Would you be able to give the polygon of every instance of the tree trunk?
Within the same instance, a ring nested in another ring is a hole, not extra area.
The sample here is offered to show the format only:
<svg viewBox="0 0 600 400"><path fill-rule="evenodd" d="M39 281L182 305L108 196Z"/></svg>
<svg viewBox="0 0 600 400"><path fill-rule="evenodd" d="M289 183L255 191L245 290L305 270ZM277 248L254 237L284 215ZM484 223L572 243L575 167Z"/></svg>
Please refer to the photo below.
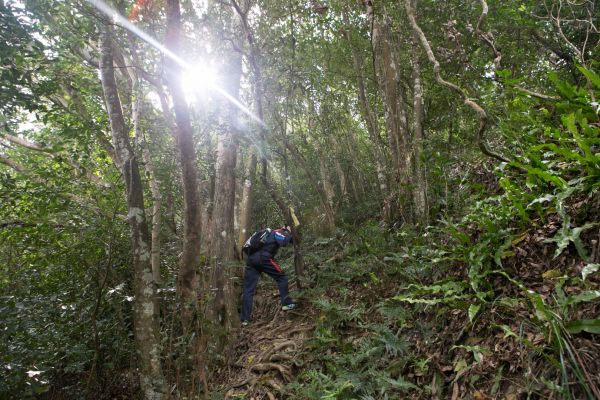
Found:
<svg viewBox="0 0 600 400"><path fill-rule="evenodd" d="M253 183L256 177L257 165L257 157L255 151L252 149L246 168L245 176L240 205L239 229L239 233L237 245L237 249L240 250L244 243L252 232L250 232L251 226L250 216L253 202L253 195L252 191L253 187Z"/></svg>
<svg viewBox="0 0 600 400"><path fill-rule="evenodd" d="M155 166L151 156L148 142L145 137L141 124L141 118L143 113L144 95L141 85L141 80L137 72L137 68L140 64L137 55L137 47L132 33L128 32L129 45L132 58L131 66L127 68L131 77L132 87L132 119L136 143L141 150L144 166L147 173L149 182L152 199L151 257L151 263L154 282L158 285L161 283L160 262L160 236L162 217L161 211L162 197L160 190L160 183L157 176Z"/></svg>
<svg viewBox="0 0 600 400"><path fill-rule="evenodd" d="M182 170L184 205L184 218L183 249L179 264L178 288L180 297L184 305L183 321L185 326L191 319L191 314L196 307L197 299L198 281L197 270L199 265L201 245L200 226L201 228L197 175L195 163L195 151L192 127L190 121L189 111L180 80L182 69L177 62L165 56L165 67L167 71L167 83L172 97L175 114L176 124L175 136ZM167 18L166 43L168 48L176 54L180 54L181 38L181 20L179 0L167 0L167 6L166 10Z"/></svg>
<svg viewBox="0 0 600 400"><path fill-rule="evenodd" d="M134 306L134 333L140 365L140 383L146 399L163 399L167 391L160 358L161 352L157 317L156 290L152 274L149 236L144 207L143 188L136 158L132 150L117 88L113 65L111 32L109 26L102 26L100 35L101 57L100 73L104 95L118 166L122 173L126 190L128 210L128 220L131 230L133 256L135 301Z"/></svg>
<svg viewBox="0 0 600 400"><path fill-rule="evenodd" d="M418 39L428 58L432 66L436 81L440 84L450 89L459 95L463 101L465 105L469 106L477 115L479 119L479 126L476 134L478 145L483 154L503 162L511 162L501 155L490 150L485 140L484 135L487 125L488 117L486 112L478 103L471 99L467 92L461 87L451 82L445 80L441 75L441 67L435 56L427 38L418 24L412 7L409 0L404 0L404 4L408 19L412 29L415 35Z"/></svg>
<svg viewBox="0 0 600 400"><path fill-rule="evenodd" d="M411 154L409 146L410 142L408 131L407 116L403 96L400 90L400 82L398 58L394 49L389 19L387 15L378 15L374 12L372 4L367 2L367 12L370 17L372 28L372 35L375 67L378 85L383 95L385 107L385 118L389 144L392 157L393 173L394 182L398 185L399 203L401 207L400 211L405 221L409 223L412 219L410 207L412 200L412 192L410 188L410 182L412 166Z"/></svg>
<svg viewBox="0 0 600 400"><path fill-rule="evenodd" d="M236 183L235 172L237 157L237 142L235 138L236 126L239 113L238 107L229 100L223 99L222 113L221 117L223 129L218 135L218 146L217 151L215 192L212 215L211 246L212 288L215 296L212 306L212 321L217 325L219 334L223 335L222 346L226 342L228 334L232 327L238 325L237 302L238 297L235 293L233 282L235 276L233 267L236 262L235 251L234 216L235 192ZM242 73L242 54L230 48L225 54L225 64L223 70L225 77L225 90L231 98L238 100ZM232 32L242 34L242 21L232 8L230 15Z"/></svg>
<svg viewBox="0 0 600 400"><path fill-rule="evenodd" d="M323 191L325 196L326 208L333 210L335 209L334 204L335 193L332 184L328 166L327 166L324 154L320 149L317 149L316 154L319 159L319 169Z"/></svg>
<svg viewBox="0 0 600 400"><path fill-rule="evenodd" d="M418 38L413 33L412 42L412 50L411 54L413 71L412 75L413 85L413 136L412 145L414 173L412 174L413 180L412 184L415 216L418 222L426 226L429 221L428 211L429 209L427 195L427 184L425 168L423 161L423 94L421 80L420 60L419 59L420 53L419 49Z"/></svg>
<svg viewBox="0 0 600 400"><path fill-rule="evenodd" d="M351 42L350 30L347 30L346 39L350 42L354 71L356 75L359 100L360 110L362 116L365 121L368 133L373 145L373 153L376 169L380 200L383 206L383 199L388 198L389 192L386 172L385 159L386 159L379 133L379 129L376 116L373 110L368 97L362 63L359 52ZM381 210L384 219L389 221L390 215L390 210L385 208ZM350 26L345 15L346 25Z"/></svg>
<svg viewBox="0 0 600 400"><path fill-rule="evenodd" d="M252 0L245 0L233 3L241 30L248 46L247 57L251 71L251 81L254 97L254 111L257 117L262 121L264 120L262 97L263 97L264 85L261 68L259 64L259 53L254 40L254 36L248 24L247 17L248 12L253 2ZM246 168L240 207L240 214L238 244L239 250L251 233L250 230L252 225L250 219L253 206L253 184L256 179L257 166L258 162L257 149L251 148L251 153Z"/></svg>
<svg viewBox="0 0 600 400"><path fill-rule="evenodd" d="M348 201L348 192L347 175L346 171L343 166L339 155L345 153L343 149L335 135L332 135L331 138L332 148L335 150L335 154L337 154L334 159L335 169L338 177L339 183L339 188L340 198L336 205L336 210L338 210L342 205Z"/></svg>
<svg viewBox="0 0 600 400"><path fill-rule="evenodd" d="M305 171L309 178L309 182L319 196L325 217L326 229L328 232L332 232L336 230L335 213L327 200L328 196L324 189L318 182L314 175L314 171L312 171L303 155L299 151L292 143L288 141L287 146L292 155Z"/></svg>

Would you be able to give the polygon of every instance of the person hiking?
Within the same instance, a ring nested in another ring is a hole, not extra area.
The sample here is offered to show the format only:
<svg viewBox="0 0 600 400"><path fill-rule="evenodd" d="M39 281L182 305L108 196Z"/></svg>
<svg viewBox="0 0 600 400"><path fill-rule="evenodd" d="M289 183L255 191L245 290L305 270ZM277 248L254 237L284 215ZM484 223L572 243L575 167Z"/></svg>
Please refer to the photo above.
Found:
<svg viewBox="0 0 600 400"><path fill-rule="evenodd" d="M252 309L253 299L260 276L263 272L270 276L278 285L282 309L286 311L294 309L296 305L289 296L288 277L278 264L273 260L280 247L288 245L292 240L291 230L289 226L285 226L274 230L269 228L255 233L247 241L242 251L247 254L246 266L244 275L241 320L242 326L248 325L250 320Z"/></svg>

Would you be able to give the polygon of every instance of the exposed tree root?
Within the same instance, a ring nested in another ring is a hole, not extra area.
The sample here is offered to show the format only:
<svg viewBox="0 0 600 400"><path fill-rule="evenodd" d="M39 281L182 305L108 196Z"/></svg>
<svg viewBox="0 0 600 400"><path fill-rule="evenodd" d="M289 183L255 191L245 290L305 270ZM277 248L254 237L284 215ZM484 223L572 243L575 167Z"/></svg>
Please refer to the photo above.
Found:
<svg viewBox="0 0 600 400"><path fill-rule="evenodd" d="M241 329L238 341L235 345L234 356L224 379L225 387L225 398L235 398L241 395L256 399L285 399L284 386L293 379L298 366L302 365L302 361L298 356L302 351L305 341L309 336L314 327L302 312L282 312L277 300L269 293L262 297L257 297L253 323L249 326Z"/></svg>

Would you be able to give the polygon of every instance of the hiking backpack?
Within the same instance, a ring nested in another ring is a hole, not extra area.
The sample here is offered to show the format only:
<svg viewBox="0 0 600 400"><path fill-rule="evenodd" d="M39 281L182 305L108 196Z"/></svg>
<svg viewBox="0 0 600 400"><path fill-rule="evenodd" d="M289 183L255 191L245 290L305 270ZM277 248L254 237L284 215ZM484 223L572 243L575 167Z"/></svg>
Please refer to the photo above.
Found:
<svg viewBox="0 0 600 400"><path fill-rule="evenodd" d="M267 241L269 236L272 231L271 227L261 230L254 233L249 237L245 243L242 248L242 253L248 256L254 253L262 248Z"/></svg>

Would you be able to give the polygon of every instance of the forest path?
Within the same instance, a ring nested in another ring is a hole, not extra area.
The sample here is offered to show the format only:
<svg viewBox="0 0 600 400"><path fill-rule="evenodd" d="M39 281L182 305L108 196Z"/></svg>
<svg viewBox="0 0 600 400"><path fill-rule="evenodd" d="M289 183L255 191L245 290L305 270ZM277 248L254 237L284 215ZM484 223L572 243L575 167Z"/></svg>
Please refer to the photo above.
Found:
<svg viewBox="0 0 600 400"><path fill-rule="evenodd" d="M240 328L237 342L231 345L235 347L226 376L226 382L225 399L241 398L254 400L267 399L272 400L281 398L281 388L293 379L295 374L301 365L301 361L298 356L302 354L306 340L310 338L314 329L313 317L307 312L308 302L299 302L297 309L290 311L282 311L279 302L279 296L270 279L264 276L254 299L253 320L250 325Z"/></svg>

